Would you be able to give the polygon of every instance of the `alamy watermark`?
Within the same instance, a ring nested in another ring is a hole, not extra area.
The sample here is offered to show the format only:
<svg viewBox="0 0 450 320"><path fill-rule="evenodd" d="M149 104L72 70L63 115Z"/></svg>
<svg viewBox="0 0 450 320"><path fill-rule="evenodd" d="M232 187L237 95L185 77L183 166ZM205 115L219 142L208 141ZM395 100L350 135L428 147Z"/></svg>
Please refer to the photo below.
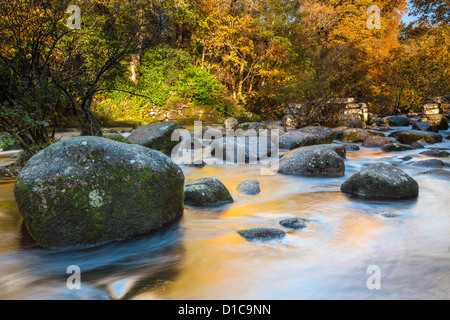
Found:
<svg viewBox="0 0 450 320"><path fill-rule="evenodd" d="M375 29L381 29L381 10L379 6L375 5L372 5L368 7L367 12L368 14L372 14L367 20L367 25L368 29L372 30Z"/></svg>
<svg viewBox="0 0 450 320"><path fill-rule="evenodd" d="M66 282L66 285L69 290L81 290L81 270L79 266L75 265L72 265L67 268L66 272L67 274L71 274L68 278Z"/></svg>
<svg viewBox="0 0 450 320"><path fill-rule="evenodd" d="M67 27L70 29L81 29L81 8L76 5L72 5L68 7L67 12L67 13L72 15L67 19Z"/></svg>
<svg viewBox="0 0 450 320"><path fill-rule="evenodd" d="M367 272L370 276L367 280L367 288L370 290L381 290L381 269L378 265L372 265L367 268Z"/></svg>

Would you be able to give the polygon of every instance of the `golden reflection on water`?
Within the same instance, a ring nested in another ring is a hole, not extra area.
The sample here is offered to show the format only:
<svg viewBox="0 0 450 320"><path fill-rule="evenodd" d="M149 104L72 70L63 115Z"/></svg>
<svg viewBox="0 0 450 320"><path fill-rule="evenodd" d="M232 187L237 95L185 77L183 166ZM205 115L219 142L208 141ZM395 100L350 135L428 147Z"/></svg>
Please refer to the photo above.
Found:
<svg viewBox="0 0 450 320"><path fill-rule="evenodd" d="M340 185L352 174L369 163L394 155L365 147L361 152L350 152L346 163L348 168L346 177L332 179L293 177L280 175L260 176L260 166L207 166L201 169L184 167L186 178L218 177L231 192L235 202L226 206L207 208L187 206L182 220L178 246L182 248L171 253L158 265L147 269L146 260L141 269L114 273L106 263L99 271L90 273L89 284L101 287L122 280L150 277L149 282L164 283L160 286L149 287L137 294L136 299L270 299L347 298L354 299L371 298L380 299L392 297L407 298L445 297L449 291L449 272L448 231L450 227L450 213L446 205L450 199L448 194L441 191L448 189L448 181L436 181L430 176L423 176L420 171L409 171L421 185L421 195L417 201L395 202L366 201L349 197L340 192ZM19 231L21 219L14 201L13 184L0 184L0 253L8 253L21 248ZM292 217L300 217L312 220L304 230L286 230L286 239L266 243L245 241L236 231L248 228L260 227L281 228L278 221ZM373 264L380 265L386 277L383 283L385 289L380 292L368 291L365 284L367 267ZM262 193L254 197L241 194L235 189L245 179L257 179L261 184ZM400 219L384 219L379 213L386 211L400 213ZM161 273L165 269L169 269L170 276L154 280L151 272ZM133 245L126 244L128 250L133 250ZM101 250L111 250L107 245ZM120 249L120 243L113 246Z"/></svg>

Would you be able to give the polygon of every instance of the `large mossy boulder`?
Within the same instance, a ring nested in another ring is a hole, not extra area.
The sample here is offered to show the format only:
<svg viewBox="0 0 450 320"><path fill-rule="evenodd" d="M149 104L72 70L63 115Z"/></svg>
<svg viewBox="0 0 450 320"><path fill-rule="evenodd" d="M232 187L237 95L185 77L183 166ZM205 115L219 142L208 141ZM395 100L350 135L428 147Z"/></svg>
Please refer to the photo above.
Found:
<svg viewBox="0 0 450 320"><path fill-rule="evenodd" d="M179 128L177 123L173 122L165 122L163 123L155 123L142 126L137 129L127 138L127 142L131 144L136 144L155 150L160 151L168 155L176 145L179 144L179 141L172 141L172 133Z"/></svg>
<svg viewBox="0 0 450 320"><path fill-rule="evenodd" d="M419 193L419 185L415 180L403 171L390 164L382 163L377 163L371 165L354 175L341 186L341 190L346 193L366 198L389 199L400 199L417 198Z"/></svg>
<svg viewBox="0 0 450 320"><path fill-rule="evenodd" d="M234 201L229 191L225 186L218 178L212 177L213 178L191 179L186 179L184 191L185 193L185 202L189 204L201 206L215 206L230 203Z"/></svg>
<svg viewBox="0 0 450 320"><path fill-rule="evenodd" d="M57 248L80 245L88 245L117 240L129 239L139 235L148 233L182 216L184 195L184 175L180 167L169 158L161 153L138 145L131 145L96 137L78 137L56 143L31 158L21 172L15 184L15 197L27 229L40 245L47 248Z"/></svg>
<svg viewBox="0 0 450 320"><path fill-rule="evenodd" d="M390 137L396 138L400 143L407 144L411 144L417 142L426 142L432 144L438 143L443 141L442 135L436 133L412 130L401 130L391 134Z"/></svg>
<svg viewBox="0 0 450 320"><path fill-rule="evenodd" d="M346 152L345 147L341 145L322 145L318 146L306 147L296 149L287 153L280 159L278 172L285 175L295 175L321 177L340 177L345 175L345 165L344 160Z"/></svg>

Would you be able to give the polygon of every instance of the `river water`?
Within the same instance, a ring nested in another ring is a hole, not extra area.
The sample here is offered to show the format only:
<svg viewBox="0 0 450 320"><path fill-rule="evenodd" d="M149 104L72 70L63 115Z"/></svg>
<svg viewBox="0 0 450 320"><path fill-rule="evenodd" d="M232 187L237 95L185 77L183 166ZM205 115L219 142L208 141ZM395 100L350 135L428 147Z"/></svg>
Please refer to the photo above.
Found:
<svg viewBox="0 0 450 320"><path fill-rule="evenodd" d="M187 206L182 220L167 229L129 241L112 243L93 247L59 250L47 250L37 247L22 228L22 221L14 200L13 183L0 183L0 299L450 299L450 196L448 179L422 174L430 169L414 167L411 162L429 158L418 154L421 150L386 154L378 149L362 148L359 152L350 152L346 161L347 176L340 178L314 178L260 175L260 167L255 165L207 166L203 169L183 167L187 178L217 177L228 187L235 200L233 204L217 208L202 208ZM393 162L417 180L420 186L420 195L417 200L397 201L370 201L353 198L340 193L340 185L353 174L370 164L378 161ZM291 217L301 217L313 220L305 230L290 231L284 240L262 243L248 242L235 232L243 229L257 227L279 227L279 220ZM236 191L237 185L248 178L260 180L262 193L256 197L243 195ZM81 268L82 290L66 289L67 267L75 264ZM381 289L369 290L366 282L371 275L367 271L371 265L381 269ZM450 148L450 141L446 140L435 147ZM383 213L395 213L398 217L386 218ZM406 162L399 159L409 154L412 160ZM441 159L450 162L450 158Z"/></svg>

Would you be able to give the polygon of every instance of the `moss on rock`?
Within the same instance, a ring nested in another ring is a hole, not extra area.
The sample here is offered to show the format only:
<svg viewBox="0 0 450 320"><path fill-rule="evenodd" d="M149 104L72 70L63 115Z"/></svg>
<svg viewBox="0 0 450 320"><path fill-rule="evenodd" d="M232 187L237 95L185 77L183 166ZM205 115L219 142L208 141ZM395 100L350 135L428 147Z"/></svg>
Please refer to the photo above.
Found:
<svg viewBox="0 0 450 320"><path fill-rule="evenodd" d="M89 137L79 137L57 143L39 153L28 162L16 181L15 190L16 199L28 230L38 243L47 248L57 248L70 246L95 244L109 241L129 239L156 229L182 215L184 195L183 189L184 176L180 168L162 153L134 145L129 145L101 138Z"/></svg>

